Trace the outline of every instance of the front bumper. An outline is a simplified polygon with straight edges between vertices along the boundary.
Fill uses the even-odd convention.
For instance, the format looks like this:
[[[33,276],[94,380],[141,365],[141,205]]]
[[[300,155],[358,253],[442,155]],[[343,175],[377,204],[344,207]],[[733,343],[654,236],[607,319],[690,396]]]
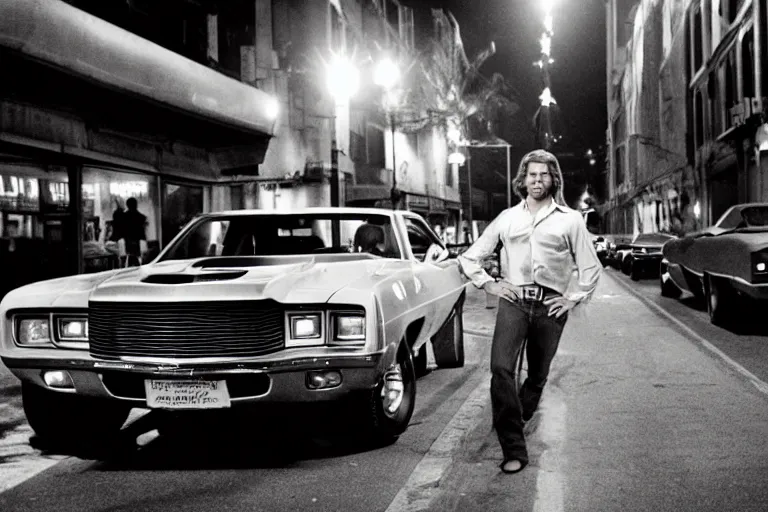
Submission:
[[[144,380],[226,380],[232,404],[325,402],[337,400],[357,391],[370,390],[376,385],[384,370],[382,366],[384,352],[348,356],[305,357],[269,362],[232,362],[223,364],[174,366],[163,364],[157,364],[69,359],[40,359],[3,357],[2,361],[14,375],[24,382],[28,382],[53,390],[65,393],[105,398],[132,404],[136,407],[146,407]],[[341,383],[336,387],[321,389],[310,389],[307,384],[308,372],[337,370],[342,376]],[[50,389],[42,378],[46,371],[66,371],[72,379],[74,389]]]

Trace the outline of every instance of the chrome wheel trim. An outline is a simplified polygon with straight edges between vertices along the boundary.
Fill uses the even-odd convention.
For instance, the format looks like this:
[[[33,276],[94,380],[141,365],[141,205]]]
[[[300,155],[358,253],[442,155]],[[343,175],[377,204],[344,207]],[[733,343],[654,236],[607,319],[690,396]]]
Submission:
[[[402,367],[400,363],[397,363],[386,372],[384,376],[384,382],[381,391],[382,408],[385,414],[391,418],[395,417],[398,413],[403,403],[405,389],[402,372]]]

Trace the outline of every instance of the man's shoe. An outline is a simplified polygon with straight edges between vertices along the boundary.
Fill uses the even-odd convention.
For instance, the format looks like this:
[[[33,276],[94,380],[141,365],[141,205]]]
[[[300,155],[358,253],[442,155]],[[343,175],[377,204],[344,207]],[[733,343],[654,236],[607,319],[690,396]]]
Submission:
[[[503,461],[500,465],[501,471],[507,474],[514,474],[519,472],[523,470],[527,466],[528,462],[517,459],[509,459]]]

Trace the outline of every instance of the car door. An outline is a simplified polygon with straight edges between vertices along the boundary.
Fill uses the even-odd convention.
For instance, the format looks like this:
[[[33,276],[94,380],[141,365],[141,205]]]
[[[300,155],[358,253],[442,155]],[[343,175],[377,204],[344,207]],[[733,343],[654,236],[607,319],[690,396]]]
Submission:
[[[422,218],[412,213],[405,213],[403,217],[404,225],[413,256],[412,261],[413,283],[416,300],[413,305],[421,309],[426,319],[423,331],[431,335],[439,329],[450,313],[464,288],[465,283],[459,271],[457,261],[453,260],[443,265],[437,265],[423,262],[429,245],[437,244],[445,250],[445,245]]]

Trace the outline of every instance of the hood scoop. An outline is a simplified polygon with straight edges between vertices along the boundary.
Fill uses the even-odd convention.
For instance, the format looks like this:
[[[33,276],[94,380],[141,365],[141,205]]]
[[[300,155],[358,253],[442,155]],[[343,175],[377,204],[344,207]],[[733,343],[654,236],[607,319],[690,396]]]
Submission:
[[[199,282],[221,281],[237,279],[245,275],[249,271],[243,270],[239,271],[215,272],[200,274],[152,274],[143,279],[141,282],[153,284],[183,284]]]

